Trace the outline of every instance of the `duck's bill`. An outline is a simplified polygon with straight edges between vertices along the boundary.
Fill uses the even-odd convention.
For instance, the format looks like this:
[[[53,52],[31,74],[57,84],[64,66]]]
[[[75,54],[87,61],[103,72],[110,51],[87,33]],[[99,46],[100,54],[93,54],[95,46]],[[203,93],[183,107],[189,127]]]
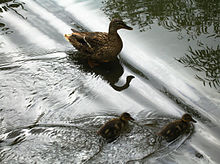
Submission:
[[[134,118],[130,117],[130,120],[132,121],[136,120]]]
[[[129,26],[125,25],[124,28],[128,30],[133,30],[133,28]]]
[[[195,123],[198,122],[192,118],[192,120],[191,121]]]

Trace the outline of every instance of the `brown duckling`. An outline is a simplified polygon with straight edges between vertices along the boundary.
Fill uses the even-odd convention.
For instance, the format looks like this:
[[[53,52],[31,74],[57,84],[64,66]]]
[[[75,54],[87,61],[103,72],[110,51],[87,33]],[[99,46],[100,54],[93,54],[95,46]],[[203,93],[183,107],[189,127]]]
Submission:
[[[134,120],[130,115],[129,113],[125,112],[124,114],[123,112],[119,118],[115,118],[111,120],[110,120],[103,125],[97,132],[98,135],[100,135],[108,141],[106,142],[111,142],[115,140],[118,136],[119,138],[120,133],[124,130],[125,130],[128,125],[128,121],[130,120]]]
[[[74,32],[71,34],[65,34],[65,38],[79,51],[86,55],[89,60],[89,64],[92,68],[93,67],[98,64],[95,63],[98,62],[109,62],[115,60],[117,56],[120,52],[123,46],[122,40],[121,39],[117,32],[117,30],[122,29],[132,30],[132,28],[126,25],[122,20],[116,18],[111,21],[109,25],[109,29],[108,33],[104,32],[80,32],[73,29],[70,29]]]
[[[163,137],[165,138],[167,142],[171,142],[172,141],[181,135],[185,133],[190,126],[190,121],[194,122],[195,123],[197,122],[192,118],[190,114],[184,114],[181,119],[174,121],[170,123],[163,128],[162,129],[158,134],[158,135]]]

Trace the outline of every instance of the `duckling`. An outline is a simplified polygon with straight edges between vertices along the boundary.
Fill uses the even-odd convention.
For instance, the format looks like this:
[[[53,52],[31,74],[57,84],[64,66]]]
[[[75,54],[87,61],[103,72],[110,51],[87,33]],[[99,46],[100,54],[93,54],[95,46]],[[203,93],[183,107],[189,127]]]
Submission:
[[[122,41],[120,37],[117,32],[117,30],[122,29],[132,30],[133,28],[130,27],[125,24],[122,20],[116,18],[111,21],[109,25],[109,29],[108,33],[104,32],[80,32],[76,30],[72,29],[70,29],[74,32],[71,34],[65,34],[65,38],[79,51],[86,55],[89,60],[88,61],[90,67],[93,67],[99,64],[97,62],[101,63],[105,62],[109,62],[115,60],[122,49],[123,45]]]
[[[192,118],[190,114],[184,114],[181,119],[174,121],[170,123],[164,127],[162,129],[158,134],[160,136],[164,137],[167,142],[171,142],[172,141],[187,131],[188,128],[189,130],[190,125],[190,121],[194,122],[195,123],[197,122]]]
[[[120,133],[124,130],[125,130],[128,125],[128,121],[133,120],[131,121],[135,120],[130,116],[130,114],[126,112],[124,114],[123,112],[119,118],[115,118],[111,120],[110,120],[103,125],[97,132],[98,135],[100,135],[107,140],[108,143],[113,141],[117,138],[119,137]]]

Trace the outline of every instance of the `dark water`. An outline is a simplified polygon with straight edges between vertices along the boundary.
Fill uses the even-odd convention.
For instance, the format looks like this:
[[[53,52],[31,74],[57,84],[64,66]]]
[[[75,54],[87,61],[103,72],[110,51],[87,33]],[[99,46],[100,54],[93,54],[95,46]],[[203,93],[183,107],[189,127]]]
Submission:
[[[220,145],[220,51],[220,32],[219,28],[220,16],[220,2],[216,0],[172,0],[131,0],[101,0],[97,1],[79,0],[52,1],[34,0],[20,1],[0,0],[0,7],[0,163],[194,163],[219,163]],[[133,31],[119,30],[124,46],[117,61],[90,70],[86,62],[78,60],[79,53],[63,38],[64,34],[71,33],[71,28],[90,31],[108,31],[109,18],[119,17],[133,27]],[[129,112],[136,119],[137,123],[132,123],[127,133],[120,136],[115,142],[108,144],[96,135],[96,130],[107,120],[119,115],[124,111]],[[179,117],[186,112],[190,113],[197,122],[191,129],[189,133],[168,144],[157,137],[156,133],[166,123]]]

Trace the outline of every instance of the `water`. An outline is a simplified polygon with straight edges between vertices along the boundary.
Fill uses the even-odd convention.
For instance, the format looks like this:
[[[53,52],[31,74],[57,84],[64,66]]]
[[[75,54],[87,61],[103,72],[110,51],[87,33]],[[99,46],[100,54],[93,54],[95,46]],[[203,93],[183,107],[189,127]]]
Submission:
[[[219,18],[219,2],[199,0],[189,1],[168,1],[162,0],[158,1],[146,0],[129,1],[87,0],[44,1],[40,0],[32,1],[9,1],[0,2],[0,113],[0,163],[219,163],[220,113],[220,81]],[[129,25],[133,27],[134,31],[120,30],[119,32],[124,44],[123,49],[118,60],[90,70],[86,62],[78,60],[77,56],[81,55],[63,38],[64,34],[71,33],[71,28],[90,31],[108,31],[109,18],[120,17]],[[97,129],[106,121],[119,115],[124,111],[129,112],[135,119],[137,123],[131,123],[128,132],[122,135],[112,143],[108,144],[101,138],[96,135]],[[191,129],[189,133],[168,144],[156,136],[159,129],[168,122],[180,117],[185,112],[190,113],[197,122]]]

